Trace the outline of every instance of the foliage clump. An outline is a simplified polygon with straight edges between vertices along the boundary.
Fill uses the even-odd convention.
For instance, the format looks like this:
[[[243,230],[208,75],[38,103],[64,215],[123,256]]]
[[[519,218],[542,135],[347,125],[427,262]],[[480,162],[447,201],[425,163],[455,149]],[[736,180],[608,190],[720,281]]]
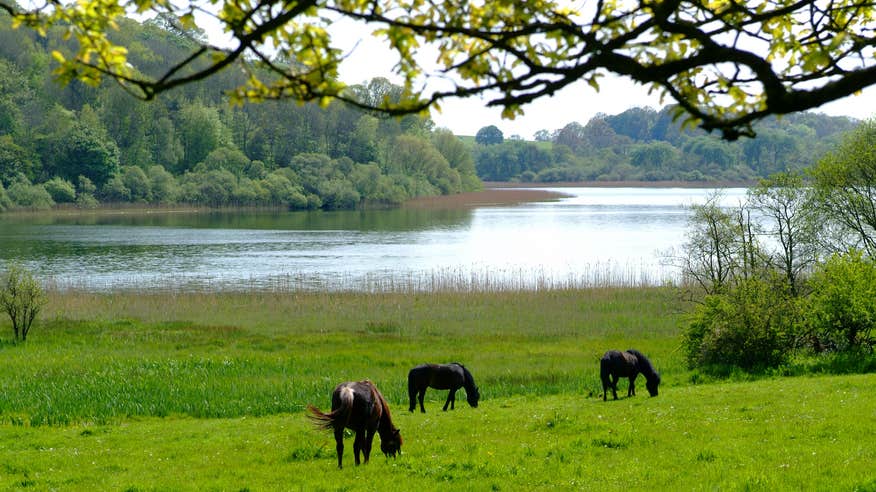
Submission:
[[[870,258],[865,258],[860,251],[853,251],[844,255],[833,255],[815,271],[810,280],[812,292],[808,299],[808,318],[811,341],[815,347],[822,350],[845,351],[872,350],[876,342],[874,335],[874,325],[876,325],[876,263]]]
[[[798,316],[795,302],[783,285],[775,279],[768,280],[753,278],[741,282],[725,294],[708,295],[690,316],[688,328],[683,339],[683,346],[688,365],[692,367],[711,366],[734,366],[747,370],[755,370],[778,366],[788,361],[795,337],[792,331]]]
[[[15,341],[26,341],[29,332],[36,317],[47,301],[45,293],[39,282],[30,271],[19,265],[13,263],[8,266],[6,271],[0,279],[0,307],[10,316]]]

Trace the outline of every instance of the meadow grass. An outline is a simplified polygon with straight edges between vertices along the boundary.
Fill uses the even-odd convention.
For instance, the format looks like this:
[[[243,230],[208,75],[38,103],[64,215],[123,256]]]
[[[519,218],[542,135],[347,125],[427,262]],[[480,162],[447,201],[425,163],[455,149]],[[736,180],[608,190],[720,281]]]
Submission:
[[[0,487],[9,490],[539,490],[868,490],[876,488],[876,447],[876,400],[872,389],[876,379],[873,374],[763,380],[756,383],[728,383],[667,388],[657,399],[640,396],[606,402],[580,395],[516,396],[484,400],[477,410],[465,406],[443,413],[433,404],[422,414],[395,409],[392,417],[404,436],[403,455],[393,460],[376,453],[367,466],[353,467],[351,438],[346,440],[345,469],[337,470],[331,433],[315,429],[301,413],[214,419],[184,417],[134,418],[112,425],[81,424],[46,427],[0,425]]]
[[[876,447],[876,375],[764,378],[751,382],[691,383],[700,376],[686,369],[679,348],[683,306],[672,289],[655,287],[492,292],[380,293],[129,293],[51,292],[49,304],[25,344],[0,343],[0,488],[87,490],[351,490],[395,489],[528,490],[535,488],[584,489],[821,489],[876,490]],[[335,470],[334,444],[329,433],[315,430],[302,413],[307,402],[327,409],[331,390],[340,381],[372,378],[386,395],[405,440],[402,458],[388,461],[378,452],[369,466]],[[425,415],[407,413],[406,374],[416,363],[460,361],[472,370],[483,397],[479,409],[469,408],[461,395],[453,412],[439,411],[447,392],[427,391]],[[648,399],[641,380],[639,396],[603,403],[597,361],[606,349],[636,347],[649,355],[663,375],[660,397]],[[352,440],[348,438],[345,462],[352,465]],[[3,319],[0,337],[12,332]]]

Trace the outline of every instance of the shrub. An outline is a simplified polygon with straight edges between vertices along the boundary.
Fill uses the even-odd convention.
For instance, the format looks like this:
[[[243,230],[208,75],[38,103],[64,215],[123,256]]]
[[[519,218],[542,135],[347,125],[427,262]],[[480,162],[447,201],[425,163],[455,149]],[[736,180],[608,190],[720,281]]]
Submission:
[[[12,203],[7,194],[5,189],[0,182],[0,212],[12,207]]]
[[[173,175],[160,165],[155,165],[148,168],[147,174],[149,178],[150,184],[152,201],[155,203],[173,203],[176,199],[179,193],[179,187]]]
[[[151,200],[152,193],[150,180],[147,176],[143,169],[137,166],[123,166],[121,172],[121,178],[122,182],[129,193],[129,199],[134,202],[147,202]]]
[[[111,177],[102,188],[101,193],[104,200],[111,202],[128,202],[131,198],[131,192],[125,184],[121,176],[117,174]]]
[[[95,197],[96,187],[90,179],[84,176],[80,175],[77,181],[77,188],[78,192],[76,200],[77,206],[81,208],[94,208],[100,204]]]
[[[47,301],[44,291],[31,272],[14,263],[9,265],[0,282],[0,305],[10,317],[14,334],[14,339],[25,341],[35,318]]]
[[[834,255],[816,269],[808,283],[812,291],[807,303],[807,319],[812,335],[812,342],[816,350],[822,351],[827,350],[846,351],[864,348],[872,350],[874,343],[873,329],[876,322],[876,263],[871,259],[865,258],[861,252],[853,251],[843,255]]]
[[[12,184],[8,190],[8,196],[16,205],[23,208],[40,209],[50,209],[55,203],[51,196],[42,185],[34,185],[25,179],[20,179]]]
[[[44,187],[49,194],[56,203],[70,203],[75,201],[76,197],[76,191],[72,183],[60,177],[55,177],[43,184]]]
[[[683,341],[683,346],[688,364],[691,368],[704,367],[736,366],[746,370],[760,370],[781,365],[786,362],[794,346],[795,334],[799,319],[797,302],[788,293],[782,282],[774,279],[766,280],[753,278],[740,281],[736,287],[720,294],[708,295],[691,316]]]

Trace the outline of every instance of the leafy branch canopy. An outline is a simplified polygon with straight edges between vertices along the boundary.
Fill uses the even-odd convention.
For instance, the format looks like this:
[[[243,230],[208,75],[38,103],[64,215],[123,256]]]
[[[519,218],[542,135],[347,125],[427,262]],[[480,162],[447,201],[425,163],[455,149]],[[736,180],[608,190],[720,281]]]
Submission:
[[[606,73],[623,75],[677,103],[679,118],[730,139],[752,134],[751,123],[765,116],[807,110],[856,93],[876,82],[874,3],[868,0],[598,0],[583,2],[544,0],[441,1],[421,0],[79,0],[69,3],[52,0],[26,6],[0,0],[0,8],[11,14],[15,23],[43,33],[54,26],[63,28],[78,48],[72,54],[54,53],[59,65],[55,73],[63,81],[78,79],[95,85],[108,76],[137,96],[147,100],[174,87],[202,79],[233,65],[244,71],[247,79],[230,94],[233,102],[291,99],[302,101],[340,99],[356,105],[395,114],[423,111],[450,97],[483,96],[509,119],[522,114],[526,105],[581,80],[598,89]],[[341,17],[366,25],[398,56],[395,70],[404,83],[406,98],[365,103],[338,79],[338,68],[347,55],[331,37],[330,24]],[[226,47],[212,44],[203,36],[192,36],[196,43],[187,58],[173,62],[164,73],[148,77],[129,61],[128,47],[112,40],[121,17],[135,15],[169,18],[180,32],[197,33],[203,20],[212,17],[231,40]],[[437,53],[437,68],[431,69],[422,60],[424,52]]]

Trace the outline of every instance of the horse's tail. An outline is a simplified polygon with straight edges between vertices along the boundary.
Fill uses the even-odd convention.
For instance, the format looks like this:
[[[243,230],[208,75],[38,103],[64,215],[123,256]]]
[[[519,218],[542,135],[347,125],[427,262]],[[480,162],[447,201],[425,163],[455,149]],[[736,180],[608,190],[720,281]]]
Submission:
[[[627,352],[635,356],[638,361],[638,369],[646,378],[651,379],[657,378],[659,382],[659,375],[649,358],[639,351],[634,349],[628,349]]]
[[[408,374],[408,386],[409,392],[413,391],[416,389],[418,381],[418,376],[421,370],[420,365],[411,369]]]
[[[336,428],[339,425],[345,425],[349,420],[353,406],[354,397],[354,393],[352,389],[346,386],[339,389],[339,395],[340,406],[328,413],[322,412],[318,408],[311,404],[306,405],[310,414],[308,416],[318,428],[329,430]]]
[[[600,360],[600,377],[605,386],[609,380],[611,371],[611,367],[609,355],[609,352],[606,352]]]

